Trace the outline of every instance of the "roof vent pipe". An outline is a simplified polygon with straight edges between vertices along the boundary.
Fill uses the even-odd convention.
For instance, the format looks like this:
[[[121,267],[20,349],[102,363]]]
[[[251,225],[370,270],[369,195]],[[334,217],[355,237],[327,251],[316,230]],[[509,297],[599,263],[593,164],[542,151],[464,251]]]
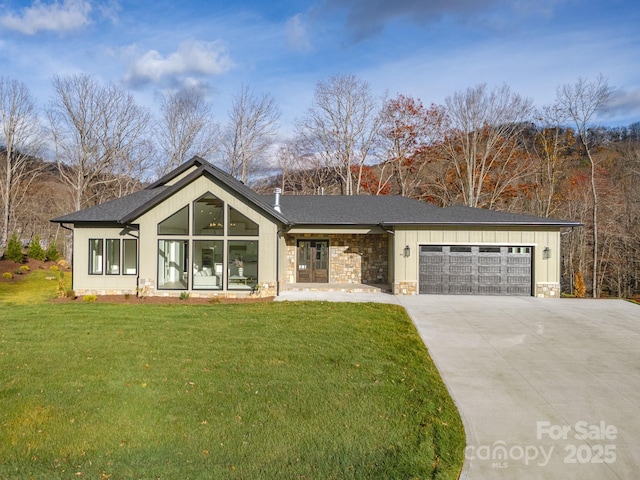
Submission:
[[[281,212],[280,203],[280,196],[282,192],[283,191],[279,188],[275,188],[277,189],[274,189],[275,199],[274,204],[273,206],[276,211]]]

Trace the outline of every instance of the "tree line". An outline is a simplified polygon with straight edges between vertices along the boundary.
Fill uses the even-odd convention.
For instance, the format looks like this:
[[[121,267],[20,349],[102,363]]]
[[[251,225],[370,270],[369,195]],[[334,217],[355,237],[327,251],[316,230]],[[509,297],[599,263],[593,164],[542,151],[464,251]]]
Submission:
[[[505,85],[491,88],[483,83],[451,94],[442,104],[424,105],[420,99],[400,94],[392,98],[375,96],[370,85],[355,75],[336,75],[317,83],[312,102],[295,121],[291,138],[279,137],[280,110],[271,94],[259,94],[242,84],[223,123],[216,121],[212,105],[200,90],[184,89],[163,95],[157,117],[136,104],[130,93],[113,84],[103,84],[87,74],[53,77],[53,99],[41,112],[24,83],[0,77],[0,191],[2,202],[0,249],[13,231],[28,239],[37,234],[48,242],[62,242],[64,231],[48,222],[50,218],[130,193],[196,155],[212,161],[242,181],[265,193],[278,186],[286,194],[401,195],[445,206],[457,204],[580,221],[585,226],[563,235],[564,291],[581,294],[583,281],[587,293],[595,297],[603,294],[628,297],[639,294],[638,182],[640,175],[640,122],[614,129],[593,124],[595,114],[608,103],[612,91],[604,77],[558,86],[554,103],[540,108]]]

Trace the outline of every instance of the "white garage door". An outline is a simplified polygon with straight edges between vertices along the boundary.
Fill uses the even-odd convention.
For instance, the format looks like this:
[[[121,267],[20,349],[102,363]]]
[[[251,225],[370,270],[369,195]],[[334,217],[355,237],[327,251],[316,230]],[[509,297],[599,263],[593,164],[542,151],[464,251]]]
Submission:
[[[531,295],[532,289],[531,247],[513,246],[468,246],[422,245],[420,249],[419,292],[426,294],[461,294],[484,295]]]

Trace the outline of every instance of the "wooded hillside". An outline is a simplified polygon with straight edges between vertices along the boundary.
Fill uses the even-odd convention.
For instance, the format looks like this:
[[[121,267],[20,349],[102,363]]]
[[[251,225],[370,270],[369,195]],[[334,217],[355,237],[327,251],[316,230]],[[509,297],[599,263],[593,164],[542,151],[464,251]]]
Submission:
[[[604,127],[593,124],[594,114],[606,105],[610,90],[604,78],[558,87],[556,103],[540,109],[505,86],[491,89],[481,84],[453,94],[441,105],[424,106],[421,100],[398,94],[395,98],[375,98],[368,83],[352,75],[335,76],[318,84],[313,102],[296,122],[294,134],[285,140],[277,136],[278,109],[269,95],[257,95],[243,85],[224,126],[217,123],[203,93],[194,90],[175,92],[164,97],[157,118],[136,104],[127,92],[114,85],[103,85],[91,77],[82,75],[54,78],[55,100],[41,114],[23,83],[0,77],[0,196],[2,203],[0,250],[13,232],[26,243],[37,234],[47,244],[54,241],[68,258],[68,232],[49,219],[130,193],[194,155],[199,155],[267,194],[276,186],[286,194],[402,195],[445,206],[457,204],[580,221],[584,226],[563,234],[563,291],[574,294],[576,277],[583,277],[588,295],[634,296],[640,294],[640,187],[640,122],[624,127]]]

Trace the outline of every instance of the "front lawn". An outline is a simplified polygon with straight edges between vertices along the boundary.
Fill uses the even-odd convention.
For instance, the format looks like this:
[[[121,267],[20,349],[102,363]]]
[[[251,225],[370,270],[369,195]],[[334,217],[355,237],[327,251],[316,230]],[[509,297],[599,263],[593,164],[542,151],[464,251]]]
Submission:
[[[236,305],[117,305],[84,303],[15,305],[0,304],[0,478],[221,479],[374,479],[457,478],[462,466],[465,440],[460,417],[410,320],[401,308],[387,305],[308,302]]]

